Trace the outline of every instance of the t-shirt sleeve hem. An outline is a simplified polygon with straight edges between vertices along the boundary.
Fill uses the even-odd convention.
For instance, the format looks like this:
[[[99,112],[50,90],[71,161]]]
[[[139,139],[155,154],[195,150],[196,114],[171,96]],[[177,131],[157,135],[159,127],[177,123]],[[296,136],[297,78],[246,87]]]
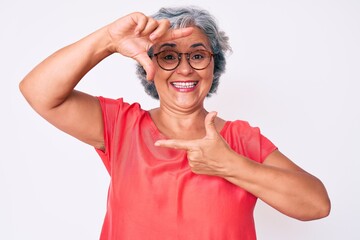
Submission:
[[[109,130],[108,128],[109,124],[107,118],[106,113],[108,110],[106,106],[108,100],[103,97],[99,96],[100,97],[97,97],[101,107],[102,112],[103,126],[104,149],[104,150],[97,148],[95,148],[95,150],[98,154],[102,160],[109,174],[111,173],[111,168],[109,150],[110,146],[109,145]]]

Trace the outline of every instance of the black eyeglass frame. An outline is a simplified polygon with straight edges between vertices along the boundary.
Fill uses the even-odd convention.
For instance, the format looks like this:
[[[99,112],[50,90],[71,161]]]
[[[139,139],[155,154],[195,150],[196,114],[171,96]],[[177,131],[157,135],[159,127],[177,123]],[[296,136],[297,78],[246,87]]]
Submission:
[[[161,68],[166,71],[172,71],[176,69],[180,64],[181,63],[182,55],[185,55],[188,63],[194,70],[202,70],[208,67],[210,64],[214,56],[215,55],[211,52],[207,50],[198,50],[191,52],[184,53],[178,52],[174,50],[164,50],[154,54],[152,55],[156,57],[157,62],[160,67]],[[178,62],[176,66],[170,69],[166,69],[159,63],[158,56],[160,54],[164,52],[173,52],[177,54],[177,56]],[[197,52],[206,52],[210,54],[210,59],[208,63],[205,67],[201,68],[194,68],[191,64],[190,60],[190,56],[192,53],[196,53]]]

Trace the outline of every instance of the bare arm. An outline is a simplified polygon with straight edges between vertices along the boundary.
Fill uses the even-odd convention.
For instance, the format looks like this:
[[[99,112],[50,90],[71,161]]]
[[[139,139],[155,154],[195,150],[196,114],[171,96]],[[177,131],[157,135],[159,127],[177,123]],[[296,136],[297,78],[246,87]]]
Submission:
[[[43,117],[52,124],[61,130],[77,138],[82,141],[100,149],[104,149],[103,128],[100,105],[96,97],[74,90],[75,87],[85,74],[105,58],[113,53],[117,52],[123,55],[134,59],[143,65],[148,74],[147,75],[150,80],[154,74],[153,61],[147,56],[147,52],[154,42],[166,39],[175,39],[191,34],[192,29],[187,29],[169,30],[169,22],[166,20],[157,21],[140,13],[132,13],[106,26],[78,41],[57,51],[42,62],[31,71],[20,83],[20,90],[31,106]]]
[[[236,154],[231,158],[230,163],[231,169],[227,174],[226,179],[234,184],[242,187],[261,199],[268,204],[283,213],[291,217],[301,220],[310,220],[322,218],[328,215],[330,210],[330,202],[325,187],[319,179],[306,172],[296,165],[280,152],[276,150],[267,157],[262,165],[258,163]]]
[[[202,139],[188,141],[186,140],[159,140],[154,145],[186,150],[191,170],[195,173],[221,177],[255,195],[279,211],[287,215],[300,220],[309,220],[321,218],[327,216],[330,210],[330,202],[325,188],[321,181],[303,170],[278,151],[275,151],[266,158],[263,164],[258,163],[240,155],[231,149],[222,137],[216,130],[214,122],[216,114],[210,112],[205,120],[206,136]]]
[[[105,28],[103,28],[79,41],[60,50],[51,55],[37,66],[24,78],[20,84],[20,90],[31,106],[43,117],[52,124],[61,130],[91,145],[102,148],[103,144],[102,127],[102,122],[100,106],[96,98],[81,92],[75,91],[74,88],[86,73],[103,59],[111,54],[108,48],[110,41]]]

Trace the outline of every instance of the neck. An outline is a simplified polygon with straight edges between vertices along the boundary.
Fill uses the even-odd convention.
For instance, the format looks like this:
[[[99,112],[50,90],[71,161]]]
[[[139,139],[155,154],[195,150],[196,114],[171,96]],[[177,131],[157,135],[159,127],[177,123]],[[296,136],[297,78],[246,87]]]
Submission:
[[[196,139],[201,138],[205,136],[205,130],[204,123],[205,117],[208,113],[203,107],[190,111],[185,112],[183,111],[176,111],[160,106],[161,107],[151,110],[150,114],[155,124],[158,128],[160,132],[169,138],[180,139]]]

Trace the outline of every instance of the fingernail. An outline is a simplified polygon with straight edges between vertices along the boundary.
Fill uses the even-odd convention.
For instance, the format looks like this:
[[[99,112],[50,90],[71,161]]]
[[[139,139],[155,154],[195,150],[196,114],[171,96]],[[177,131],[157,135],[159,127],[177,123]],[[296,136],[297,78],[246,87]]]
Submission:
[[[157,35],[153,33],[151,34],[150,34],[149,38],[151,41],[155,40],[157,36],[155,36]]]

